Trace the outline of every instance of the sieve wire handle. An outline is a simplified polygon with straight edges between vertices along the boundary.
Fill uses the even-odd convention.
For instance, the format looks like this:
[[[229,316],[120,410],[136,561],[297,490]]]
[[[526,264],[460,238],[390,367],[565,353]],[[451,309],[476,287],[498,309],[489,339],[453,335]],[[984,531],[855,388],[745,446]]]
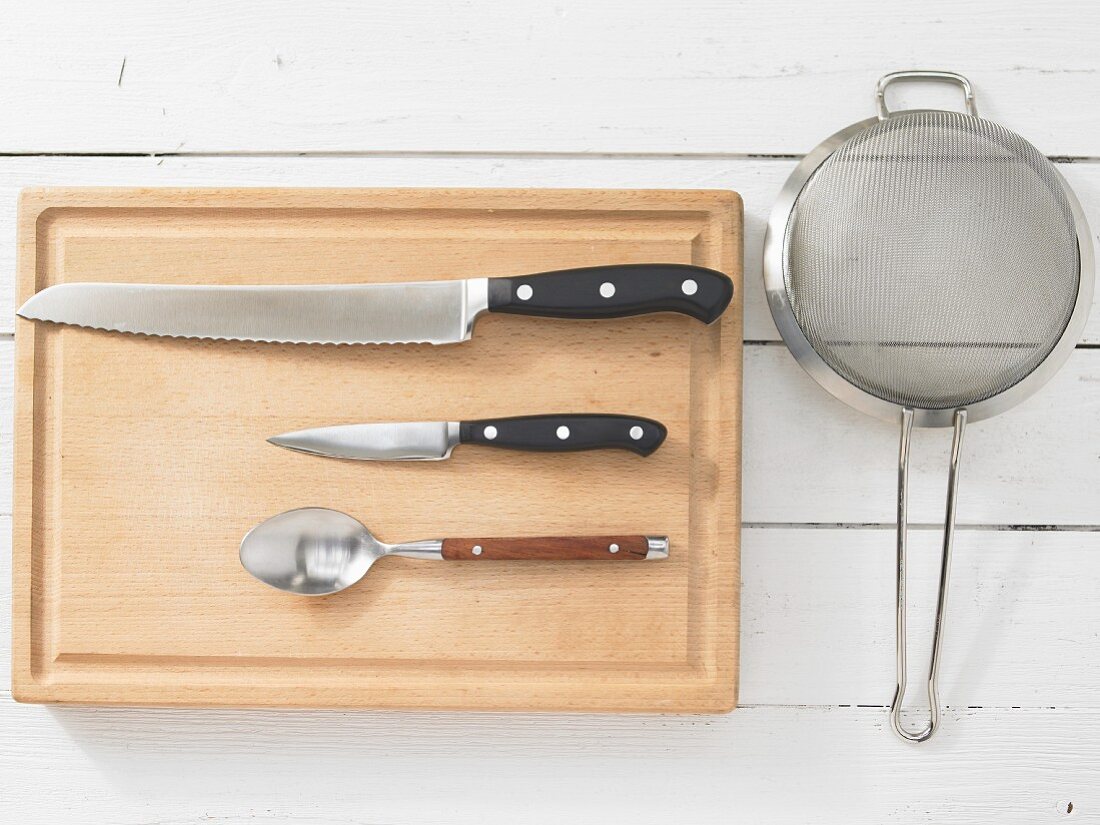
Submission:
[[[878,81],[876,88],[876,103],[879,120],[886,120],[892,114],[887,107],[885,99],[885,93],[888,86],[897,81],[918,80],[926,80],[951,83],[960,86],[964,92],[966,109],[971,116],[978,117],[973,91],[970,82],[963,76],[954,72],[930,70],[908,70],[890,73],[884,76]]]
[[[913,423],[913,411],[905,408],[902,413],[898,479],[896,645],[897,687],[891,706],[890,719],[893,730],[903,739],[913,742],[923,742],[930,738],[939,725],[939,708],[937,683],[955,520],[959,458],[967,414],[965,409],[956,410],[954,416],[954,433],[951,452],[939,587],[927,688],[930,716],[928,724],[918,732],[907,730],[902,724],[900,716],[907,683],[906,652],[906,579],[907,499],[909,452],[910,439]]]

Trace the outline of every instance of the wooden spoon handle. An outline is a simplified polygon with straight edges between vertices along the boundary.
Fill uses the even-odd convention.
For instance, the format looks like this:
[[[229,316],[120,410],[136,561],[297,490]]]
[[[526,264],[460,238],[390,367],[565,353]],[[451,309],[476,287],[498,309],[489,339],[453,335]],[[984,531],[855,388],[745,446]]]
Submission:
[[[609,560],[659,558],[667,557],[668,541],[666,537],[649,537],[642,535],[627,536],[494,538],[475,539],[471,538],[444,539],[442,543],[442,557],[446,560]]]

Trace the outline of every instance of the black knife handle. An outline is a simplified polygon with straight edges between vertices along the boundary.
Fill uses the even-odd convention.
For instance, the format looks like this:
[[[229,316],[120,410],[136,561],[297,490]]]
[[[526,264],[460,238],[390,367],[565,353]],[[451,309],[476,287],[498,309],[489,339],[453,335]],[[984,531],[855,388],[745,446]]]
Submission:
[[[460,423],[459,442],[465,444],[475,444],[521,450],[549,452],[565,452],[613,448],[630,450],[642,456],[648,456],[662,444],[667,434],[666,428],[657,421],[633,416],[598,414],[566,414],[562,415],[542,415],[466,421]]]
[[[660,312],[682,313],[709,324],[721,315],[733,298],[733,283],[726,275],[714,270],[683,264],[626,264],[572,269],[524,276],[488,279],[488,307],[490,311],[534,316],[575,319],[613,318]]]

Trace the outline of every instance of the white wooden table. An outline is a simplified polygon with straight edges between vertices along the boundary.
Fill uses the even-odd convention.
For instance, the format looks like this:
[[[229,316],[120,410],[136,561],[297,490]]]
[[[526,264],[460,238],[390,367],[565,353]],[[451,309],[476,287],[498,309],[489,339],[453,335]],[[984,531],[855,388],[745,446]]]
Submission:
[[[0,25],[0,269],[9,284],[0,297],[0,476],[10,480],[14,217],[17,190],[30,185],[488,186],[730,188],[743,193],[746,209],[746,365],[741,709],[722,717],[680,717],[178,711],[25,707],[9,699],[6,648],[0,664],[0,823],[381,823],[538,822],[722,823],[1045,822],[1067,817],[1100,823],[1100,312],[1062,373],[1042,392],[1004,416],[970,427],[965,445],[956,558],[941,684],[948,711],[937,738],[917,748],[894,739],[885,726],[893,676],[893,498],[896,428],[860,415],[825,394],[792,362],[762,302],[759,260],[763,226],[772,200],[799,155],[837,129],[872,113],[872,84],[887,70],[948,67],[971,77],[982,114],[1018,131],[1055,159],[1100,229],[1100,7],[1090,0],[1023,5],[992,0],[669,2],[610,0],[388,3],[190,0],[164,3],[5,3]],[[929,628],[949,435],[917,431],[911,510],[916,523],[913,628]],[[951,89],[908,88],[894,105],[956,106]],[[0,599],[11,596],[7,569],[0,571]],[[1,644],[11,642],[5,606]],[[11,514],[8,481],[0,512]]]

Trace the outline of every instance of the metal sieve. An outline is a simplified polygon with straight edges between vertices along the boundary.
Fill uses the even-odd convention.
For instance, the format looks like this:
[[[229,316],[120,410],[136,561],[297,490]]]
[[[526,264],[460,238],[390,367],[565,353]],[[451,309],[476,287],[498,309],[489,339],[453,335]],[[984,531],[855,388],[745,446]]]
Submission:
[[[951,72],[905,71],[883,76],[876,89],[878,115],[837,132],[808,154],[786,182],[770,217],[764,248],[764,275],[769,305],[781,335],[799,363],[832,395],[869,414],[901,424],[897,505],[897,686],[891,706],[891,725],[900,736],[911,741],[928,740],[939,724],[937,681],[953,537],[960,448],[966,423],[998,414],[1035,392],[1063,364],[1081,334],[1093,296],[1093,260],[1089,233],[1081,207],[1055,166],[1022,137],[978,116],[969,81]],[[929,723],[917,733],[902,727],[900,713],[906,687],[906,514],[909,441],[913,426],[954,426],[939,588],[928,682]],[[967,113],[932,110],[888,111],[884,91],[894,80],[940,80],[960,85],[965,95]]]

